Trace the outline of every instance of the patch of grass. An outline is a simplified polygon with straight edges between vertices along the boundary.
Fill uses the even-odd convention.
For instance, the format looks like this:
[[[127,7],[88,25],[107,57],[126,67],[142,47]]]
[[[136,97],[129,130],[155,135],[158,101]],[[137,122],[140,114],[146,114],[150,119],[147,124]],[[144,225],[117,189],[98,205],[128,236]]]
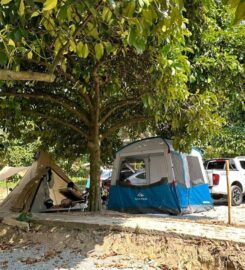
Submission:
[[[137,235],[139,235],[141,233],[141,229],[139,225],[137,223],[137,227],[136,225],[134,233]]]
[[[10,188],[14,188],[17,184],[19,182],[13,181],[8,181],[7,183],[7,187]],[[0,181],[0,188],[6,188],[6,181]]]

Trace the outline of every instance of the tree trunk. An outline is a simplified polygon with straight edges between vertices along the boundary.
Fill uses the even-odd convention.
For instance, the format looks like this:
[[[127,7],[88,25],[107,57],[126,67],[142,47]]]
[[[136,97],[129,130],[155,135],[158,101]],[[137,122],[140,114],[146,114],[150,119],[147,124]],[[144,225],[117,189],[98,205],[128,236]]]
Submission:
[[[100,147],[101,143],[100,134],[100,120],[99,122],[100,116],[100,82],[98,74],[100,63],[98,61],[94,68],[93,73],[93,83],[95,87],[94,90],[94,97],[92,102],[93,108],[91,115],[91,122],[89,138],[88,144],[88,148],[90,156],[90,183],[89,204],[89,211],[101,211],[101,198],[100,175],[101,156]]]
[[[100,169],[101,161],[100,142],[99,135],[97,131],[94,131],[94,134],[91,134],[90,140],[88,144],[88,146],[90,157],[90,181],[89,202],[89,211],[100,211],[101,209],[101,197],[100,176]]]

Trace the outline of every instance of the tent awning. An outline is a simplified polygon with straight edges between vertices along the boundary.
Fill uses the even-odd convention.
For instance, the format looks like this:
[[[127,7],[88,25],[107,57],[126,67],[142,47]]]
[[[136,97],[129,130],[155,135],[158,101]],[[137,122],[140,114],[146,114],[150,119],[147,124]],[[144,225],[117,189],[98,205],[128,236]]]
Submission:
[[[22,177],[24,173],[25,175],[25,172],[31,167],[11,167],[7,166],[3,168],[0,172],[0,181],[3,180],[5,180],[9,178],[14,175],[19,173],[22,172]]]

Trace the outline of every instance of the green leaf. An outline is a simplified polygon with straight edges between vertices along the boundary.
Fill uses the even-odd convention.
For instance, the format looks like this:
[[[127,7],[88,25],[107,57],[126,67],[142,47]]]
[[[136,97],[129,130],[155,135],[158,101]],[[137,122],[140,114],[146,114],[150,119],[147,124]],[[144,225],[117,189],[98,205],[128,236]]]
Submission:
[[[31,18],[36,17],[40,15],[40,12],[38,11],[36,11],[32,13]]]
[[[82,51],[84,58],[88,58],[87,57],[89,53],[89,49],[87,44],[84,44],[83,49],[83,53]]]
[[[105,7],[104,8],[102,13],[102,17],[103,21],[109,22],[111,18],[112,14],[112,13],[109,8]]]
[[[99,60],[100,60],[104,53],[104,48],[102,43],[99,43],[95,45],[95,49],[96,59]]]
[[[97,13],[96,10],[93,5],[94,5],[93,2],[94,1],[88,0],[90,1],[87,0],[82,1],[84,2],[84,3],[87,7],[93,16],[96,17]]]
[[[89,35],[95,38],[96,40],[98,37],[98,32],[96,28],[92,23],[88,22],[87,26],[88,28],[88,35]]]
[[[61,64],[61,67],[64,72],[66,72],[67,68],[67,59],[66,58],[64,59],[63,60]]]
[[[73,24],[69,27],[70,29],[70,33],[72,36],[75,31],[76,29],[76,26]]]
[[[72,52],[76,52],[76,45],[74,41],[72,40],[70,40],[69,43],[70,47],[69,45],[69,50]]]
[[[1,0],[1,5],[5,5],[11,2],[13,0]]]
[[[29,51],[27,55],[28,60],[29,59],[32,59],[33,55],[32,51]]]
[[[57,5],[57,0],[46,0],[44,4],[43,11],[48,11],[54,9]]]
[[[106,50],[107,54],[110,54],[112,51],[112,44],[108,41],[104,43]]]
[[[15,47],[15,42],[11,39],[9,39],[8,45]]]
[[[135,41],[136,37],[136,31],[134,27],[131,27],[129,30],[128,39],[128,43],[129,45],[133,45]]]
[[[60,8],[58,16],[61,20],[65,20],[67,17],[67,7],[68,6],[64,5]]]
[[[83,58],[87,58],[87,57],[89,53],[88,45],[87,44],[83,44],[83,42],[79,42],[77,45],[76,50],[79,57]]]
[[[25,7],[24,0],[21,0],[20,3],[18,12],[19,16],[21,16],[22,17],[25,13]]]
[[[139,35],[136,28],[135,27],[131,27],[129,31],[128,40],[128,44],[132,46],[136,49],[138,53],[142,53],[145,50],[146,42],[143,37]]]
[[[76,47],[76,51],[78,56],[82,58],[83,58],[83,52],[82,54],[83,50],[83,46],[84,46],[83,42],[79,42]]]
[[[55,40],[54,47],[54,51],[55,55],[58,53],[62,45],[60,38],[59,37]]]
[[[143,16],[146,22],[150,24],[151,25],[153,24],[153,20],[157,18],[155,17],[157,17],[155,12],[153,10],[147,9],[145,10],[143,10]]]
[[[132,17],[134,13],[135,9],[135,1],[131,0],[133,1],[130,1],[124,9],[124,12],[125,16],[130,17]]]
[[[163,25],[162,27],[162,31],[165,32],[167,31],[167,29],[166,25]]]

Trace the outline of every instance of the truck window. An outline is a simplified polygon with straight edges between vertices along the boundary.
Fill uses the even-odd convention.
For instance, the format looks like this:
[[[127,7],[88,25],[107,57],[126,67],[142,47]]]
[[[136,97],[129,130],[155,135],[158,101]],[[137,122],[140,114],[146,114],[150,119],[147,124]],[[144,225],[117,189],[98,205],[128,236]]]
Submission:
[[[210,170],[225,170],[225,166],[226,160],[218,160],[214,161],[210,161],[207,166],[207,169]],[[230,162],[229,169],[232,170],[236,170],[236,168],[233,160],[230,160]]]
[[[243,170],[244,169],[245,171],[245,161],[240,161],[240,164]]]
[[[209,162],[207,168],[207,169],[211,170],[215,169],[216,170],[221,170],[225,169],[225,161],[216,161],[212,162]]]

